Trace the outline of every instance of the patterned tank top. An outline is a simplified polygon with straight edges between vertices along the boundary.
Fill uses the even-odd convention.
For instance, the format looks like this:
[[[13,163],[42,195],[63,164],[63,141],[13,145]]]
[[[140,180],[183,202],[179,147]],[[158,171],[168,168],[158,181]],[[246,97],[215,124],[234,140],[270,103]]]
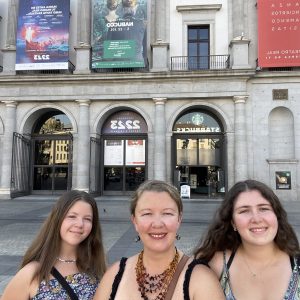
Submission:
[[[95,277],[92,277],[84,273],[77,273],[64,277],[77,296],[79,300],[92,300],[99,282]],[[70,298],[65,290],[55,278],[49,280],[48,284],[44,281],[41,282],[37,293],[31,300],[66,300]]]
[[[300,268],[299,257],[298,259],[291,257],[290,259],[291,263],[292,273],[289,283],[288,288],[284,296],[283,300],[300,300]],[[226,299],[227,300],[237,300],[234,296],[231,286],[230,282],[229,269],[234,257],[235,253],[233,252],[230,257],[227,263],[226,262],[226,253],[224,250],[223,255],[223,268],[222,273],[220,278],[220,282],[224,292]]]

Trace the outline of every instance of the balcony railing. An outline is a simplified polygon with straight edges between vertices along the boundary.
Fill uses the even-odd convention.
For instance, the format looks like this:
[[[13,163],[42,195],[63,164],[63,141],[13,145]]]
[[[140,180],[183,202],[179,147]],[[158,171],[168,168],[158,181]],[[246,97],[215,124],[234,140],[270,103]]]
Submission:
[[[229,69],[230,65],[230,55],[211,55],[207,56],[177,56],[171,57],[171,71],[184,71],[205,70],[216,70]]]

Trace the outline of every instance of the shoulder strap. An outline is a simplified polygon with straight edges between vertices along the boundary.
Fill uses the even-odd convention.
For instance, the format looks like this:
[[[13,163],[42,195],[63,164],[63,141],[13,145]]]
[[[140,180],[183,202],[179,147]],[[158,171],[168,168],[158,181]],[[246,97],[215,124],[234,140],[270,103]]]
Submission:
[[[189,258],[188,256],[184,254],[178,264],[174,274],[170,283],[168,287],[167,293],[165,299],[166,300],[171,300],[172,297],[177,283],[179,277],[185,265]]]
[[[72,300],[78,300],[78,297],[68,283],[65,279],[54,266],[51,271],[51,273],[58,281],[66,291]]]
[[[122,257],[120,261],[119,267],[119,271],[118,271],[117,275],[116,275],[112,285],[112,291],[109,299],[112,300],[114,299],[116,294],[121,280],[125,269],[127,259],[126,257]]]
[[[229,270],[230,267],[235,256],[236,252],[234,251],[232,251],[232,252],[227,263],[227,269]],[[224,252],[226,256],[226,249]]]

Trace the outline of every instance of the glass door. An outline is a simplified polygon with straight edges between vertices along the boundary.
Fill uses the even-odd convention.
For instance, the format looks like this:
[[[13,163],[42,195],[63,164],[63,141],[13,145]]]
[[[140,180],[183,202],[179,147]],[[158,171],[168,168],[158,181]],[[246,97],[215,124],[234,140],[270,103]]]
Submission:
[[[134,191],[145,179],[146,143],[146,139],[140,138],[125,138],[121,139],[105,139],[104,142],[104,192],[127,192]]]

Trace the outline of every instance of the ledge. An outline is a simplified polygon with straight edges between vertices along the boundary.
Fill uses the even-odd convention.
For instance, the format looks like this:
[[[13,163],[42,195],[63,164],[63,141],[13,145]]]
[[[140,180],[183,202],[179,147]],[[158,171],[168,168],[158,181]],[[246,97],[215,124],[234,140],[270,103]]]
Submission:
[[[300,161],[296,159],[266,159],[266,161],[270,164],[296,164]]]
[[[176,6],[176,10],[179,12],[200,11],[204,11],[211,10],[218,11],[222,8],[222,4],[212,4],[210,5],[182,5]]]

